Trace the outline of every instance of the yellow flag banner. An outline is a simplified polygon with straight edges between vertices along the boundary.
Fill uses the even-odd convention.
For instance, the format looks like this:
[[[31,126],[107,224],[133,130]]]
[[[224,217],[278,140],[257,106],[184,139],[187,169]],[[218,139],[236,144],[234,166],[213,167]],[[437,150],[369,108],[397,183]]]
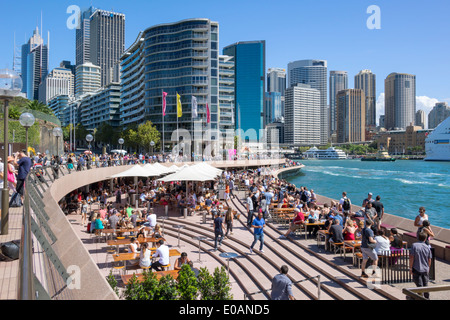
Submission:
[[[181,97],[177,92],[177,116],[178,118],[182,117],[182,110]]]

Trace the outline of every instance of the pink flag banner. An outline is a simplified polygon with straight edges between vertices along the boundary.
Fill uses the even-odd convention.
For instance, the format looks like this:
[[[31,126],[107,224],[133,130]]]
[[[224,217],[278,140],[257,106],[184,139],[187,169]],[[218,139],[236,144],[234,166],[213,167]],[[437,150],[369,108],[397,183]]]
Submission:
[[[165,92],[163,92],[163,116],[167,115],[166,114],[166,99],[167,93]]]

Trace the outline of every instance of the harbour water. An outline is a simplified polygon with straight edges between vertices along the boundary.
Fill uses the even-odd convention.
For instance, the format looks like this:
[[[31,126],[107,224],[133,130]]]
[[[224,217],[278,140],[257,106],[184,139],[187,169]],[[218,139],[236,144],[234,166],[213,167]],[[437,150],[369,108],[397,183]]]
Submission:
[[[448,205],[450,198],[450,162],[428,162],[416,160],[398,160],[394,162],[366,162],[358,160],[299,160],[305,167],[297,174],[285,178],[290,182],[294,183],[297,187],[306,186],[318,194],[335,199],[340,199],[342,192],[346,191],[353,204],[361,206],[368,193],[372,192],[374,197],[379,194],[386,213],[414,220],[417,215],[420,206],[424,206],[432,225],[450,229],[450,216]]]

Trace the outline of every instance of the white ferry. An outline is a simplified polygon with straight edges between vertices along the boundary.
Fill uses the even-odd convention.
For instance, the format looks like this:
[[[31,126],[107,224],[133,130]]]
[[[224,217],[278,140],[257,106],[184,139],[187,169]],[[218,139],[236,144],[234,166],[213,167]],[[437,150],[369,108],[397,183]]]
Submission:
[[[442,122],[430,133],[428,135],[425,141],[425,146],[426,156],[425,161],[450,161],[450,117]]]
[[[334,148],[335,147],[331,147],[325,150],[321,150],[316,147],[312,147],[303,154],[305,159],[309,159],[330,160],[338,160],[347,159],[347,155],[346,154],[343,150]]]

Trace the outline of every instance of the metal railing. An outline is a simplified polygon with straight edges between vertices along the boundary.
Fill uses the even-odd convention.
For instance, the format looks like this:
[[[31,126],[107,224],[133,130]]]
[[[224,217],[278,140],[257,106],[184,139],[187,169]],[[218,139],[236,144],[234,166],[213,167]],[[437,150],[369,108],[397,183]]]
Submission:
[[[294,282],[292,282],[292,285],[294,285],[302,282],[309,281],[313,279],[317,278],[317,300],[320,300],[321,296],[321,286],[320,275],[316,275],[318,276],[311,277],[301,280]],[[272,290],[273,289],[264,289],[266,290],[262,290],[251,293],[248,294],[244,293],[244,300],[248,299],[249,297],[253,295],[262,293],[266,294]]]
[[[425,298],[423,294],[426,293],[436,292],[443,291],[449,291],[450,289],[450,285],[442,285],[440,286],[432,286],[413,288],[404,288],[402,291],[406,296],[414,300],[427,300],[429,299]]]

